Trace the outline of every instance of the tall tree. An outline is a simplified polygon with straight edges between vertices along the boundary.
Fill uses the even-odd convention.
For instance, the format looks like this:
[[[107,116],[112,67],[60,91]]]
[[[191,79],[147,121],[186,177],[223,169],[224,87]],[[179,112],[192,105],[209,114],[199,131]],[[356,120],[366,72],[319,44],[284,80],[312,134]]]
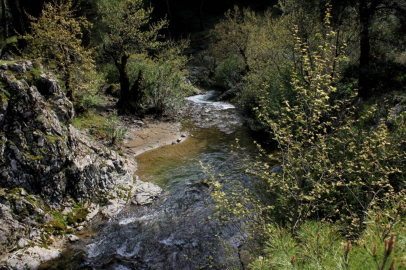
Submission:
[[[158,48],[162,43],[158,41],[159,34],[158,33],[163,27],[167,25],[167,20],[162,20],[157,23],[150,23],[150,17],[152,12],[152,8],[144,9],[142,0],[118,0],[114,1],[108,0],[104,0],[99,3],[99,9],[102,16],[102,22],[106,30],[103,47],[106,55],[111,58],[119,73],[119,77],[121,92],[118,106],[125,111],[135,113],[139,112],[139,107],[142,93],[139,87],[141,76],[138,76],[138,80],[131,86],[127,67],[128,61],[132,55],[145,52],[150,49]]]
[[[29,26],[30,22],[28,17],[31,16],[38,18],[40,16],[43,6],[45,0],[10,0],[8,1],[12,18],[14,30],[17,34],[24,35],[29,32]]]
[[[202,0],[200,5],[199,8],[199,12],[200,26],[200,30],[203,31],[205,30],[205,21],[203,13],[203,9],[205,2],[205,0]]]
[[[7,39],[8,37],[8,30],[7,15],[6,8],[7,8],[6,4],[6,0],[1,0],[2,10],[2,17],[3,29],[3,33],[4,39]]]
[[[170,5],[170,1],[169,0],[165,0],[167,11],[167,16],[168,16],[170,23],[173,19]],[[168,33],[170,39],[172,35],[171,30],[171,26],[169,23],[167,30],[168,28]]]
[[[26,23],[27,21],[24,14],[23,7],[21,3],[21,0],[13,0],[15,1],[10,1],[10,6],[13,19],[13,23],[14,29],[18,34],[24,35],[26,32]]]
[[[364,0],[359,0],[359,21],[361,29],[360,32],[360,52],[359,75],[359,89],[358,96],[364,98],[369,95],[369,87],[368,77],[370,61],[370,54],[371,50],[370,39],[370,30],[371,20],[375,12],[377,7],[385,1],[383,0],[376,0],[372,1]]]
[[[332,14],[335,27],[341,36],[340,28],[347,24],[352,20],[351,24],[358,25],[359,27],[352,26],[353,30],[358,32],[358,45],[353,45],[358,47],[359,56],[358,75],[358,96],[364,98],[371,96],[374,86],[371,82],[373,81],[371,65],[373,60],[374,44],[376,44],[376,40],[381,40],[381,35],[383,35],[382,29],[376,28],[374,24],[384,18],[388,20],[390,15],[394,15],[398,19],[406,16],[406,1],[402,0],[330,0],[333,7]],[[311,0],[307,1],[293,0],[284,0],[279,3],[288,3],[297,10],[297,7],[303,8],[306,11],[304,19],[308,20],[309,14],[315,15],[321,18],[317,13],[322,14],[325,9],[325,0]],[[310,29],[308,26],[305,30]],[[301,28],[300,23],[298,28]]]
[[[406,2],[398,0],[359,0],[358,6],[359,8],[360,39],[360,52],[359,75],[359,97],[364,98],[370,96],[371,92],[371,88],[369,75],[370,73],[371,51],[371,35],[370,30],[373,19],[377,16],[379,11],[384,10],[386,11],[382,16],[387,16],[387,11],[392,12],[402,14],[406,14]]]

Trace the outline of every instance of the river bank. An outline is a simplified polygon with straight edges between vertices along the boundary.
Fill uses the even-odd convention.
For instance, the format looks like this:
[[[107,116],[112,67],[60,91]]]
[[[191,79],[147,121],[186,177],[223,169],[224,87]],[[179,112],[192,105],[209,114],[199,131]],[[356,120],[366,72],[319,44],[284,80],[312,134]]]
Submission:
[[[147,151],[166,145],[174,145],[182,142],[186,140],[188,136],[188,132],[182,132],[182,125],[179,121],[173,120],[164,120],[166,119],[159,120],[151,118],[148,118],[136,121],[137,125],[131,128],[126,137],[126,141],[122,149],[124,153],[135,157]]]

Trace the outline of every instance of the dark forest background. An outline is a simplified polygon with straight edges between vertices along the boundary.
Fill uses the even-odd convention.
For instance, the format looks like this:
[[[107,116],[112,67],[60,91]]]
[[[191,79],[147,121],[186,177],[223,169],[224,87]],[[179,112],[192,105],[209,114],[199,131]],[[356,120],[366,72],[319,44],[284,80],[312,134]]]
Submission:
[[[175,0],[148,0],[145,4],[154,7],[153,17],[157,20],[166,16],[170,23],[170,30],[172,35],[177,36],[186,35],[192,32],[204,30],[215,24],[222,16],[226,11],[236,5],[243,7],[249,7],[255,10],[264,10],[277,4],[277,0],[240,0],[236,1],[226,0],[201,0],[197,1]],[[13,34],[14,31],[24,35],[29,29],[29,21],[25,13],[27,13],[35,17],[39,16],[43,7],[44,2],[53,2],[44,0],[16,0],[10,1],[2,0],[2,3],[10,13],[8,19],[8,35]],[[74,4],[81,7],[79,10],[91,17],[94,10],[94,5],[98,2],[94,0],[79,0]]]

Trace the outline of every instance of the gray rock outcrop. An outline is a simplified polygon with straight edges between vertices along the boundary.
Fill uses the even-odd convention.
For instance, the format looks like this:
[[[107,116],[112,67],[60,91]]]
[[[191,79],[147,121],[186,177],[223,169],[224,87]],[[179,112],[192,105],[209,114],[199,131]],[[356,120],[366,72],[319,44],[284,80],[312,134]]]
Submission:
[[[127,198],[122,191],[134,192],[134,173],[136,169],[135,161],[122,156],[93,140],[70,124],[75,114],[72,103],[67,99],[56,78],[50,73],[43,72],[33,60],[16,63],[0,70],[0,266],[5,265],[14,269],[34,269],[41,263],[60,254],[57,249],[37,247],[53,242],[55,232],[61,226],[51,213],[57,212],[68,215],[73,213],[73,199],[87,206],[87,218],[92,218],[102,209],[97,202],[107,197],[112,198],[120,196]],[[83,228],[83,220],[73,227]],[[72,231],[70,226],[65,226],[62,230]],[[77,240],[72,235],[70,241]],[[114,209],[117,214],[121,209]],[[5,254],[9,254],[7,258],[3,258]],[[126,206],[122,203],[120,207]]]
[[[117,181],[121,182],[120,178],[131,179],[135,169],[135,164],[103,146],[93,141],[73,127],[70,123],[74,115],[73,105],[66,97],[54,76],[49,73],[43,73],[36,83],[37,86],[31,85],[24,79],[17,79],[13,73],[2,70],[0,74],[2,84],[0,95],[0,186],[10,188],[23,188],[30,194],[42,195],[52,203],[59,203],[69,196],[77,199],[94,198],[102,191],[112,189]],[[21,77],[32,68],[32,63],[28,61],[18,64],[13,64],[13,69],[21,73]]]

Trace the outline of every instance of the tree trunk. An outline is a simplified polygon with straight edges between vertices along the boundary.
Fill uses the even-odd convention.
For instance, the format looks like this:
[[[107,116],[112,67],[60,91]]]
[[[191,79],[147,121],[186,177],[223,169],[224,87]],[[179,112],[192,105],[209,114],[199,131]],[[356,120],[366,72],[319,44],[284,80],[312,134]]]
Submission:
[[[127,73],[126,68],[129,56],[123,55],[121,58],[121,62],[115,62],[116,67],[117,67],[119,72],[120,88],[120,98],[118,102],[118,106],[122,108],[129,102],[130,94],[130,82],[129,77]]]
[[[41,15],[44,2],[44,0],[9,0],[9,7],[11,12],[14,30],[17,34],[24,35],[29,31],[29,26],[30,22],[26,14],[28,14],[36,18],[37,18]],[[51,0],[47,0],[47,2],[52,2]]]
[[[21,35],[25,35],[26,33],[25,19],[24,12],[23,8],[21,4],[21,0],[14,0],[10,2],[10,4],[11,11],[13,18],[13,22],[14,28],[17,33]]]
[[[131,88],[131,98],[135,103],[138,106],[140,103],[143,97],[143,91],[141,91],[141,87],[140,84],[142,80],[143,75],[142,74],[142,70],[139,70],[138,77]]]
[[[6,12],[6,0],[1,0],[2,10],[2,15],[3,31],[4,39],[6,40],[8,37],[8,28]]]
[[[359,76],[359,82],[358,86],[359,88],[358,97],[364,98],[368,96],[370,90],[369,87],[368,75],[369,71],[370,55],[371,46],[370,48],[370,39],[369,32],[370,20],[371,14],[366,0],[360,0],[359,8],[360,24],[361,28],[360,39],[360,53]]]
[[[205,1],[206,0],[202,0],[201,4],[199,8],[199,12],[200,24],[200,30],[203,31],[205,30],[205,26],[203,12],[203,8]]]
[[[72,76],[71,72],[72,68],[71,66],[68,71],[66,73],[65,80],[65,84],[67,91],[67,96],[69,100],[73,103],[75,102],[75,90],[73,86],[72,88],[71,78],[72,80]]]
[[[359,90],[358,97],[365,98],[371,95],[371,86],[369,74],[370,72],[370,61],[371,57],[370,52],[371,52],[370,37],[370,23],[379,5],[383,4],[385,2],[382,0],[360,0],[359,5],[359,17],[361,29],[360,38],[360,54],[359,77]]]
[[[173,23],[172,18],[173,20],[170,6],[170,4],[169,0],[165,0],[168,14],[169,20],[169,25],[167,29],[169,38],[171,39],[172,37],[171,26]]]
[[[250,72],[250,67],[248,61],[248,57],[247,57],[245,49],[241,48],[239,48],[240,55],[242,56],[245,66],[245,72],[248,73]]]

